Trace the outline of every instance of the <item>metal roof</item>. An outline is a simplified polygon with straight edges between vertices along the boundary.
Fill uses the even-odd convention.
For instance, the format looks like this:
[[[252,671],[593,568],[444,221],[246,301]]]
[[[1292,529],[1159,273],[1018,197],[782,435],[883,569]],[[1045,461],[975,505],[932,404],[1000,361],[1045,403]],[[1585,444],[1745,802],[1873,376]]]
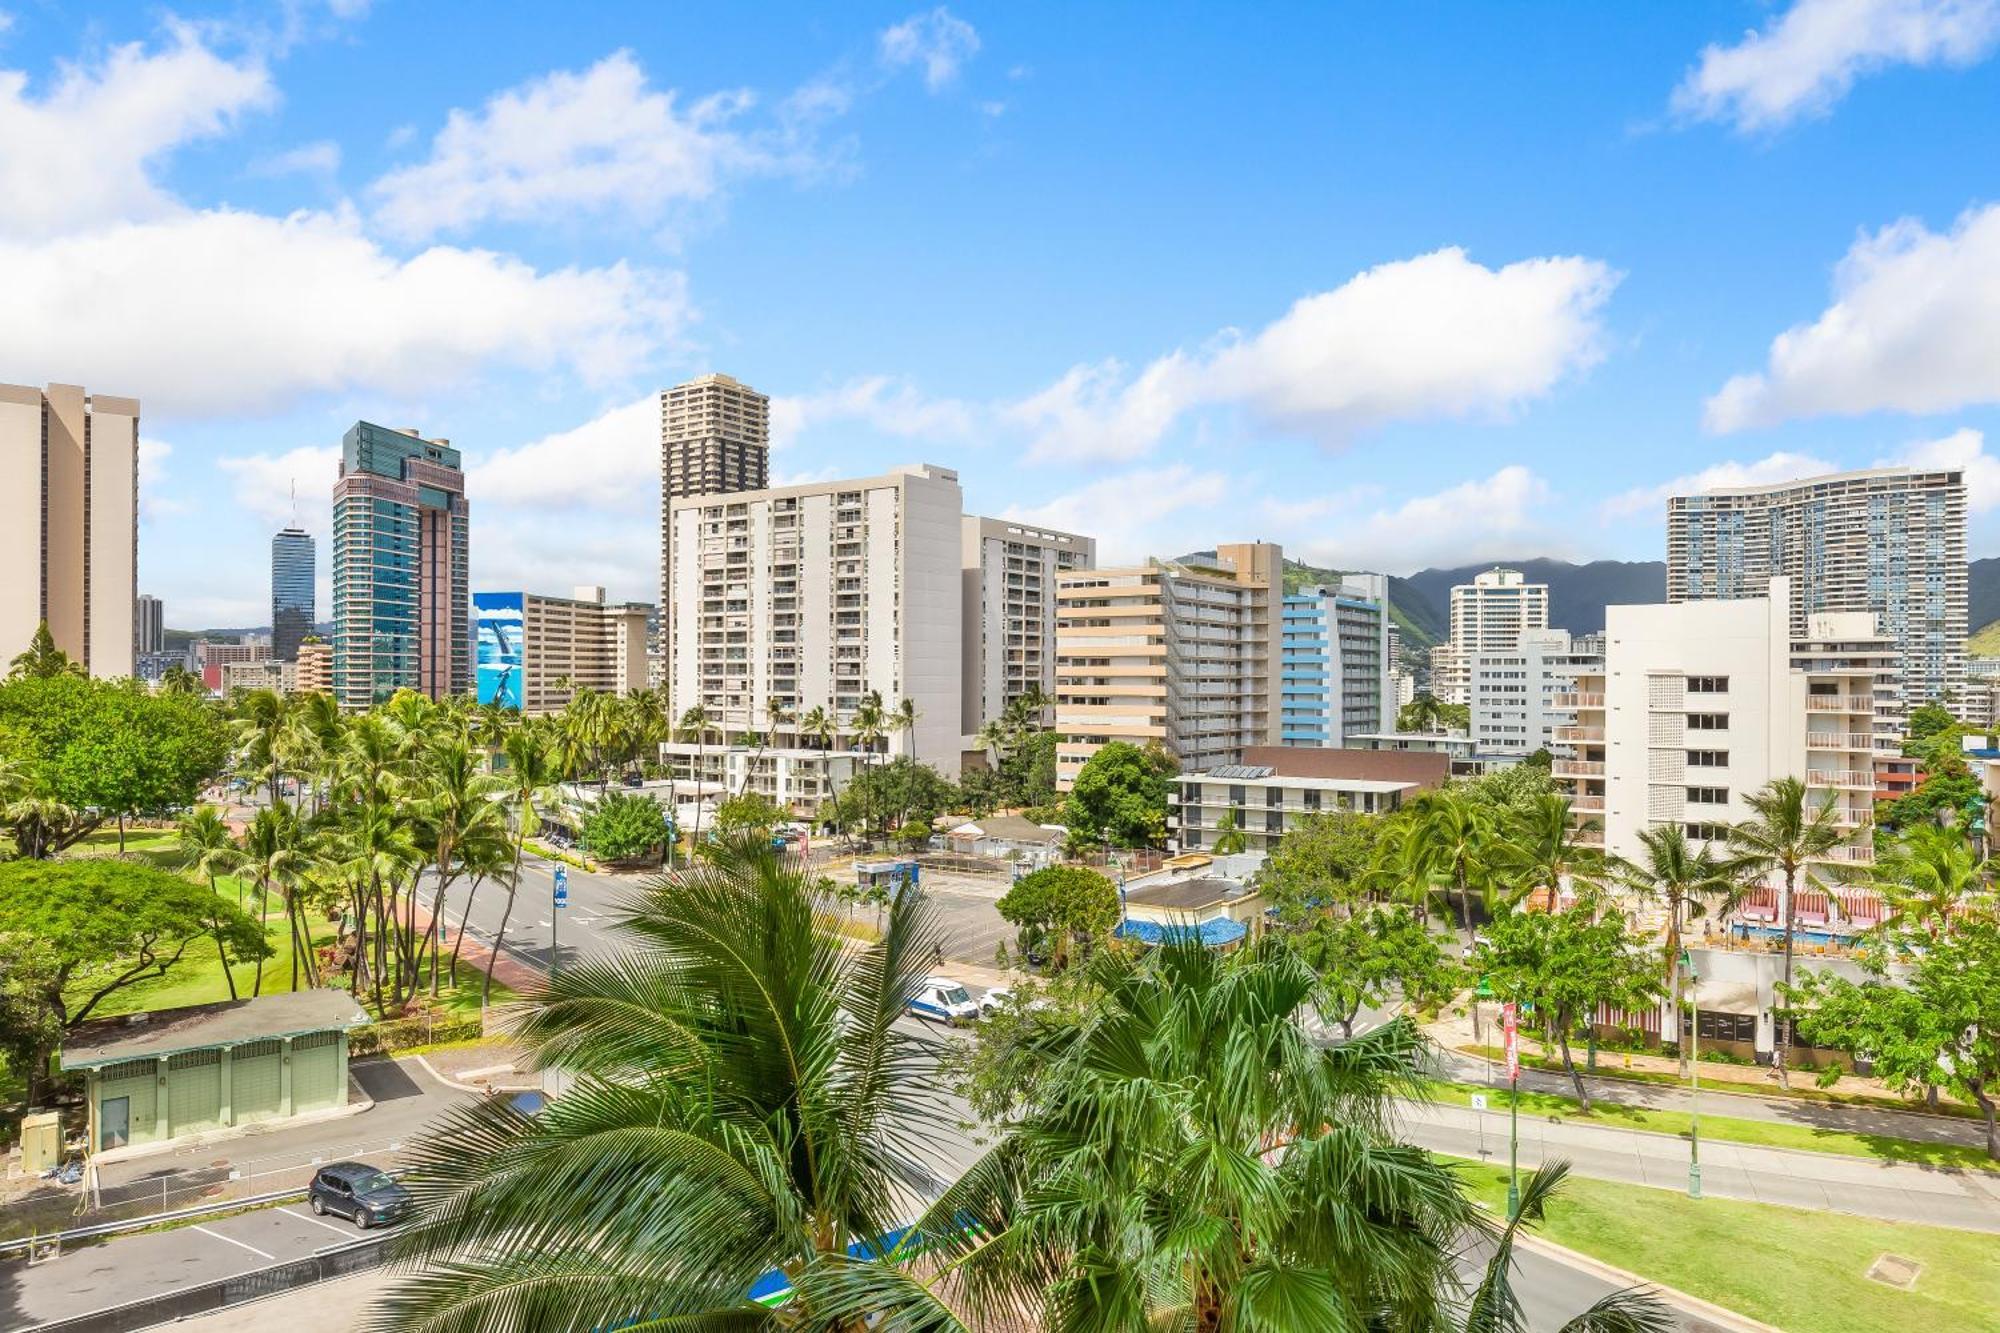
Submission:
[[[65,1070],[93,1068],[132,1059],[151,1058],[260,1040],[351,1028],[368,1023],[368,1016],[347,992],[320,988],[92,1021],[81,1026],[63,1044],[60,1063]]]
[[[1274,775],[1276,771],[1273,767],[1254,765],[1232,764],[1209,769],[1205,776],[1212,778],[1228,780],[1249,780],[1266,778]]]

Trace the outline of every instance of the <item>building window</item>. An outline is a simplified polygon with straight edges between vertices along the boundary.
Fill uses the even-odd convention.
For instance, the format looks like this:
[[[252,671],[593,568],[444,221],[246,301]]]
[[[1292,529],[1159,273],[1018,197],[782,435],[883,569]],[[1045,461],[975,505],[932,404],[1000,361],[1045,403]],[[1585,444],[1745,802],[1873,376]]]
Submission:
[[[1726,767],[1728,763],[1728,752],[1719,750],[1691,750],[1686,753],[1686,764],[1690,767]]]
[[[1728,792],[1726,788],[1701,786],[1685,788],[1685,799],[1688,804],[1722,805],[1728,803]]]
[[[1279,834],[1284,833],[1283,813],[1279,810],[1271,810],[1266,813],[1265,828],[1268,833]]]
[[[1714,731],[1727,730],[1729,714],[1725,713],[1689,713],[1686,720],[1687,729],[1699,731],[1705,730]]]
[[[1685,688],[1687,693],[1727,693],[1729,686],[1729,676],[1693,676],[1687,678]]]
[[[1701,1040],[1755,1043],[1758,1017],[1753,1014],[1739,1014],[1700,1009],[1697,1013],[1696,1030]]]
[[[1684,833],[1689,840],[1720,842],[1727,840],[1728,830],[1726,825],[1704,822],[1691,822],[1684,825]]]

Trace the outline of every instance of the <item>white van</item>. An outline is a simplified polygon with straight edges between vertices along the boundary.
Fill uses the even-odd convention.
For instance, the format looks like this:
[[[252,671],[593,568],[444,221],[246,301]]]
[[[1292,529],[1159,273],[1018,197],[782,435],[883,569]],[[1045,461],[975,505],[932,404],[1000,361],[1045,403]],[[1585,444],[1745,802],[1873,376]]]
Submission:
[[[974,1021],[980,1016],[979,1007],[964,986],[950,978],[933,976],[925,979],[911,996],[906,1007],[908,1012],[920,1018],[957,1025]]]

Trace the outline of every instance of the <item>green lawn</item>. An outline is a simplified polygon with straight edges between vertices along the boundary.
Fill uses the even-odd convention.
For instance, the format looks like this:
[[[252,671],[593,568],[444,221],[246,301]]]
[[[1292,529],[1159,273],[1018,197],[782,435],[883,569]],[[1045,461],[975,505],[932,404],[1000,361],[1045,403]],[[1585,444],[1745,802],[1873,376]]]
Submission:
[[[1703,1113],[1700,1132],[1705,1139],[1918,1164],[2000,1172],[2000,1163],[1988,1158],[1982,1149],[1970,1145],[1928,1143],[1887,1136],[1823,1129],[1805,1125],[1767,1122]],[[1581,1114],[1574,1098],[1526,1090],[1519,1095],[1522,1113],[1559,1115],[1579,1121],[1688,1137],[1693,1117],[1683,1112],[1649,1109],[1596,1099],[1588,1116]],[[1506,1089],[1464,1084],[1433,1084],[1432,1092],[1440,1102],[1469,1106],[1472,1093],[1487,1093],[1491,1110],[1505,1112],[1509,1103]]]
[[[1985,1333],[2000,1331],[2000,1236],[1906,1223],[1888,1223],[1838,1214],[1711,1198],[1695,1201],[1674,1192],[1571,1177],[1536,1234],[1595,1258],[1795,1333],[1881,1333],[1885,1330]],[[1906,1292],[1865,1278],[1869,1267],[1886,1252],[1923,1265],[1913,1289]],[[1505,1209],[1505,1169],[1463,1167],[1475,1195],[1499,1214]]]

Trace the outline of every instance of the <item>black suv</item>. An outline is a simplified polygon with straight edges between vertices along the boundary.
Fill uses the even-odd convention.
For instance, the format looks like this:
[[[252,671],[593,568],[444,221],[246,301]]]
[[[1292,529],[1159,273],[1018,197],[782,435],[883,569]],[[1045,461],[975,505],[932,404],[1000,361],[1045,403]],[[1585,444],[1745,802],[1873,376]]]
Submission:
[[[316,1174],[309,1188],[308,1202],[315,1214],[324,1215],[330,1213],[351,1219],[362,1229],[399,1220],[409,1211],[412,1200],[408,1191],[385,1172],[363,1163],[348,1161],[323,1167]]]

